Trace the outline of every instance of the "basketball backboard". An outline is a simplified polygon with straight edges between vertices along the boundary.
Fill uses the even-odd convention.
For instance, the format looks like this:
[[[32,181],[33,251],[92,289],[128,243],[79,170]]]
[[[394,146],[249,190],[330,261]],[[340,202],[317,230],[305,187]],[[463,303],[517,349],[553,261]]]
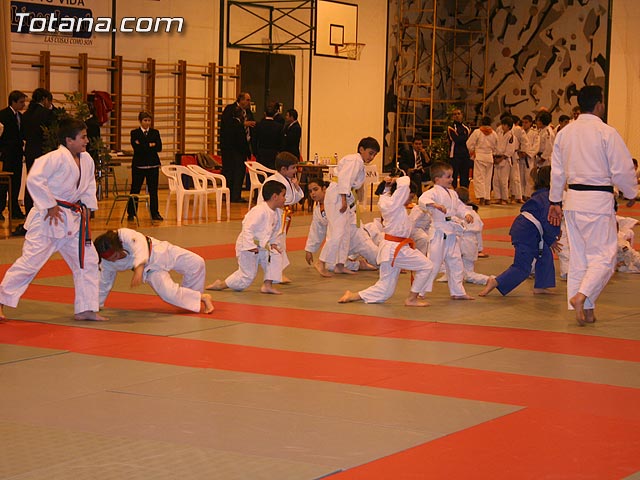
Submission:
[[[346,44],[357,44],[358,11],[358,6],[353,4],[327,0],[318,0],[316,10],[316,23],[315,54],[340,58],[349,58],[347,53],[343,52],[342,47]]]

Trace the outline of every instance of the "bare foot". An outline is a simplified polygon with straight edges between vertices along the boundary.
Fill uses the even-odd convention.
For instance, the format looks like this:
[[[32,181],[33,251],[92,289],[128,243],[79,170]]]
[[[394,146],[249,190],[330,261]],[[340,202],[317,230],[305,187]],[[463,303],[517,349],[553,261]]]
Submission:
[[[338,263],[334,269],[334,273],[337,274],[347,274],[354,275],[357,273],[348,269],[343,265],[339,266]]]
[[[282,294],[282,292],[276,289],[271,285],[269,285],[263,284],[260,290],[261,293],[278,295]]]
[[[4,305],[0,304],[0,322],[3,322],[8,320],[8,318],[4,315],[3,308]]]
[[[495,276],[490,276],[485,287],[478,295],[482,297],[486,296],[494,289],[498,286],[498,283]]]
[[[377,270],[377,267],[369,263],[363,258],[359,258],[358,263],[359,261],[359,270],[362,271],[373,271]]]
[[[453,295],[450,297],[454,300],[475,300],[475,298],[467,294],[463,295]]]
[[[572,297],[569,302],[574,309],[576,316],[576,320],[579,326],[584,326],[586,323],[586,319],[584,307],[584,303],[586,299],[586,295],[578,293]]]
[[[280,283],[283,284],[290,284],[291,282],[291,280],[283,274]]]
[[[202,313],[208,314],[213,312],[215,308],[213,303],[212,301],[212,297],[208,294],[202,294],[201,297],[201,303],[203,304],[201,308]]]
[[[338,301],[338,303],[347,303],[362,300],[358,293],[347,290],[343,295]]]
[[[534,287],[533,292],[534,295],[539,294],[555,295],[556,292],[553,290],[549,288],[535,288]]]
[[[423,307],[430,306],[429,302],[419,300],[417,296],[413,297],[412,295],[405,300],[404,304],[405,306],[418,307]]]
[[[205,287],[205,290],[214,291],[219,291],[224,289],[228,287],[227,286],[225,282],[219,279],[217,279],[211,284]]]
[[[489,256],[489,255],[483,252],[479,252],[478,254],[478,258],[488,258]]]
[[[585,323],[595,323],[596,321],[594,310],[595,309],[584,309],[585,319]]]
[[[331,277],[332,277],[332,274],[326,269],[326,265],[322,262],[316,262],[313,266],[318,272],[321,276],[326,278]]]
[[[108,318],[101,315],[97,312],[91,311],[85,311],[74,315],[74,320],[81,321],[108,321]]]

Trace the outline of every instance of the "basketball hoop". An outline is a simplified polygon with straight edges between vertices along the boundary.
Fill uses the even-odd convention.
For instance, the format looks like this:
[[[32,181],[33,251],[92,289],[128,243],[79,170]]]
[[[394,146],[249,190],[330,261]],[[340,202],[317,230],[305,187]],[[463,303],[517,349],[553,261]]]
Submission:
[[[346,43],[341,46],[336,46],[336,55],[345,57],[351,60],[359,60],[361,56],[362,51],[367,44],[361,43]]]

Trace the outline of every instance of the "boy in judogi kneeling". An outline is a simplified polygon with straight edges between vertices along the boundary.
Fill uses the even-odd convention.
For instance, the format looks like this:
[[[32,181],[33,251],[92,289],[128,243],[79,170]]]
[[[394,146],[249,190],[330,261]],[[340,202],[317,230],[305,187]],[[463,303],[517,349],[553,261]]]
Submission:
[[[270,294],[279,294],[283,293],[273,288],[273,283],[280,283],[282,278],[282,259],[280,247],[276,242],[281,226],[282,210],[284,206],[286,189],[284,185],[278,181],[271,180],[264,183],[262,190],[263,202],[252,208],[245,216],[242,223],[242,229],[236,241],[236,252],[239,268],[223,281],[219,279],[205,288],[209,290],[222,290],[228,288],[238,291],[246,289],[254,280],[257,274],[258,266],[261,266],[264,272],[264,280],[260,292]]]

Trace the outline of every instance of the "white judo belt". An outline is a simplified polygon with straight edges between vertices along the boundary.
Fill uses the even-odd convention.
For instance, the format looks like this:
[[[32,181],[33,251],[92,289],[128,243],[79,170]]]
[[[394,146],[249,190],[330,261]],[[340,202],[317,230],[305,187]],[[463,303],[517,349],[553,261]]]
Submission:
[[[543,235],[543,229],[541,224],[530,212],[526,211],[521,211],[520,214],[521,215],[535,225],[540,235],[540,239],[538,249],[539,250],[538,254],[539,258],[542,254],[544,244]]]

